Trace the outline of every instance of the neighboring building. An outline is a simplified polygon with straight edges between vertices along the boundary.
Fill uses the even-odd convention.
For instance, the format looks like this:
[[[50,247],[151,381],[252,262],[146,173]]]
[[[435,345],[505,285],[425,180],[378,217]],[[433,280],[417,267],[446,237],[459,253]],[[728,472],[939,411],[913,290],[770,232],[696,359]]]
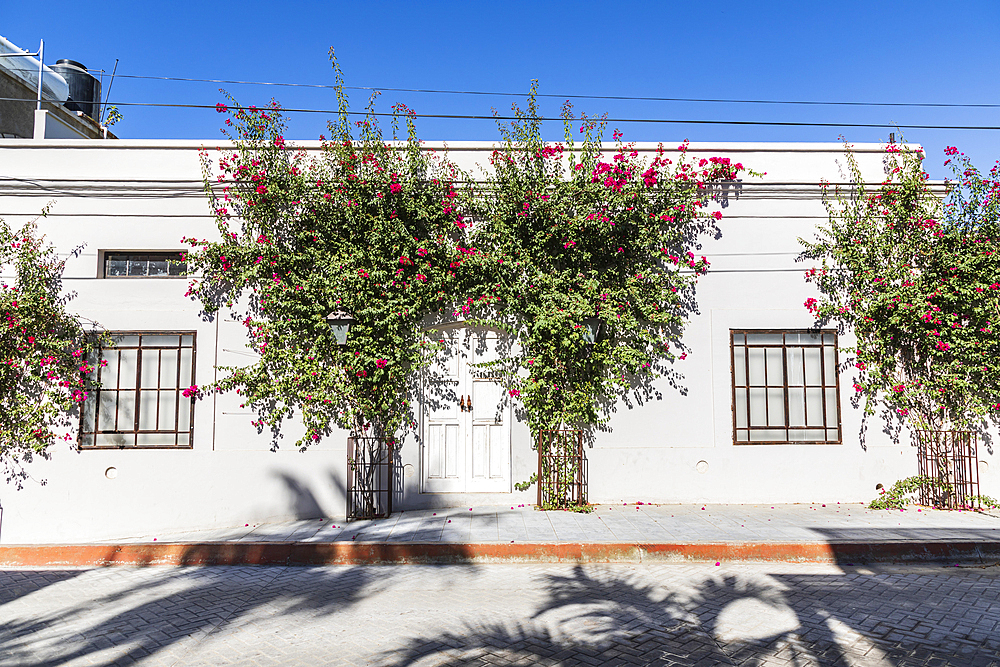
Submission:
[[[294,449],[295,425],[288,427],[279,451],[271,451],[270,433],[258,434],[237,396],[212,396],[195,402],[181,394],[189,384],[212,385],[218,365],[237,365],[252,360],[242,325],[229,317],[206,318],[165,259],[182,249],[181,237],[213,237],[218,233],[203,190],[198,150],[216,150],[217,142],[6,140],[0,141],[0,215],[13,225],[36,216],[48,201],[56,200],[40,230],[67,255],[65,288],[74,295],[70,309],[123,336],[107,370],[100,405],[84,417],[80,446],[55,445],[49,461],[35,461],[24,489],[0,489],[3,518],[0,539],[3,543],[89,540],[324,515],[342,519],[345,511],[346,432],[302,452]],[[851,368],[836,350],[852,341],[831,331],[809,335],[813,320],[802,304],[815,290],[804,281],[798,237],[810,237],[826,216],[818,183],[842,181],[843,147],[838,144],[692,144],[694,156],[724,155],[768,174],[764,179],[749,178],[728,195],[718,239],[705,238],[703,251],[712,261],[712,271],[698,283],[698,311],[686,331],[687,358],[678,364],[680,390],[664,377],[650,398],[616,406],[608,431],[598,432],[587,453],[591,502],[734,503],[862,501],[875,496],[875,487],[916,473],[916,454],[905,437],[897,443],[885,433],[880,417],[870,418],[862,440],[862,411],[852,403]],[[498,387],[468,371],[476,351],[462,357],[463,323],[449,324],[460,356],[448,371],[459,395],[472,396],[472,412],[446,405],[433,411],[416,405],[420,428],[403,440],[396,509],[485,503],[512,504],[534,502],[534,491],[514,492],[513,483],[527,479],[537,466],[526,426],[509,409],[497,420]],[[465,168],[488,161],[491,143],[448,143],[449,156]],[[862,144],[853,147],[870,182],[883,180],[884,145]],[[1000,493],[1000,475],[984,446],[980,448],[982,493]],[[657,146],[639,143],[635,149],[650,156]]]
[[[71,139],[115,139],[114,135],[99,123],[101,94],[101,82],[91,75],[82,64],[71,60],[60,60],[52,67],[41,67],[36,57],[8,54],[20,54],[23,50],[0,36],[0,138]],[[38,86],[40,69],[42,82],[40,105]]]

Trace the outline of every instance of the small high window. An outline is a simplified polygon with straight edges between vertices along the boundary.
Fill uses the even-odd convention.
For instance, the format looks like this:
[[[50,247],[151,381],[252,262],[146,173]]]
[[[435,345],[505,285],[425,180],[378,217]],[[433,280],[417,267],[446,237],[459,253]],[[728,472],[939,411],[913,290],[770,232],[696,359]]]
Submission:
[[[105,251],[103,255],[103,277],[108,278],[133,277],[181,277],[186,270],[186,263],[182,259],[182,251],[144,252]]]
[[[121,332],[113,335],[114,345],[101,350],[91,380],[97,386],[83,403],[80,448],[190,448],[192,444],[194,399],[184,395],[184,390],[194,384],[195,336],[194,332]]]
[[[837,444],[841,442],[840,411],[837,351],[837,336],[835,331],[781,331],[735,330],[731,333],[734,444],[817,443]]]

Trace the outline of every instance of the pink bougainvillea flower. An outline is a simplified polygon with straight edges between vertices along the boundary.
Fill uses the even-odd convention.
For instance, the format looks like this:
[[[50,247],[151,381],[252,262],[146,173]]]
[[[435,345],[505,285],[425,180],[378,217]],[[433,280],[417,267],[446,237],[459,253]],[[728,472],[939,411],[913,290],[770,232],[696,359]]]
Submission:
[[[182,395],[187,398],[189,398],[197,395],[199,391],[199,387],[193,384],[182,391]]]
[[[377,359],[375,363],[378,368],[384,368],[388,365],[388,361],[384,359],[379,358],[381,359]]]

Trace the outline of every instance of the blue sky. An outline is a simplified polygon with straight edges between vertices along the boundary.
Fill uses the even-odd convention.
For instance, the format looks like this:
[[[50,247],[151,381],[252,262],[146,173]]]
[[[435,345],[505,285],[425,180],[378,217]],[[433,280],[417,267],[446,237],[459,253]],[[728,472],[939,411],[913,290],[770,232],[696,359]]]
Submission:
[[[0,12],[0,34],[30,51],[44,38],[47,65],[64,56],[109,72],[119,58],[118,74],[328,84],[334,82],[326,51],[334,46],[349,86],[526,92],[532,78],[540,79],[540,92],[559,95],[597,95],[873,102],[1000,103],[994,68],[1000,45],[1000,1],[984,1],[702,2],[435,2],[265,2],[216,3],[177,1],[118,2],[84,10],[78,2],[8,3]],[[577,100],[576,110],[622,118],[653,118],[1000,126],[1000,109],[820,106],[597,100]],[[857,142],[884,140],[890,129],[659,124],[618,124],[629,141],[836,141],[840,133]],[[213,111],[120,106],[125,118],[114,129],[123,138],[218,138],[221,116]],[[985,168],[1000,158],[1000,131],[905,130],[906,140],[926,145],[932,177],[944,177],[942,147],[955,144]],[[111,89],[110,101],[214,104],[222,99],[217,84],[118,78]],[[504,113],[516,97],[385,92],[378,101],[381,111],[400,101],[422,113],[490,114],[492,107]],[[226,84],[241,104],[262,104],[273,96],[288,108],[334,109],[332,90]],[[496,139],[496,127],[491,121],[424,119],[417,125],[422,139]],[[324,130],[329,114],[296,114],[291,118],[290,138],[315,139]],[[545,115],[556,115],[563,99],[546,97],[541,104]],[[350,90],[353,109],[363,110],[368,93]],[[562,128],[552,123],[546,132],[557,140]]]

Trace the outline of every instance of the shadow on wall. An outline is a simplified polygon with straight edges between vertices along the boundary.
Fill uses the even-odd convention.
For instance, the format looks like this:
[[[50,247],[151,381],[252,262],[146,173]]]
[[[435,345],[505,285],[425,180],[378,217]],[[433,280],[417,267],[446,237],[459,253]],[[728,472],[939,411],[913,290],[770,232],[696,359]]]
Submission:
[[[331,512],[326,511],[314,491],[298,479],[284,472],[274,474],[284,485],[289,495],[290,512],[296,520],[330,518]],[[347,492],[344,482],[338,478],[337,473],[331,470],[327,476],[329,480],[329,487],[320,493],[321,497],[328,495],[331,490],[337,506],[342,507],[346,505]]]

